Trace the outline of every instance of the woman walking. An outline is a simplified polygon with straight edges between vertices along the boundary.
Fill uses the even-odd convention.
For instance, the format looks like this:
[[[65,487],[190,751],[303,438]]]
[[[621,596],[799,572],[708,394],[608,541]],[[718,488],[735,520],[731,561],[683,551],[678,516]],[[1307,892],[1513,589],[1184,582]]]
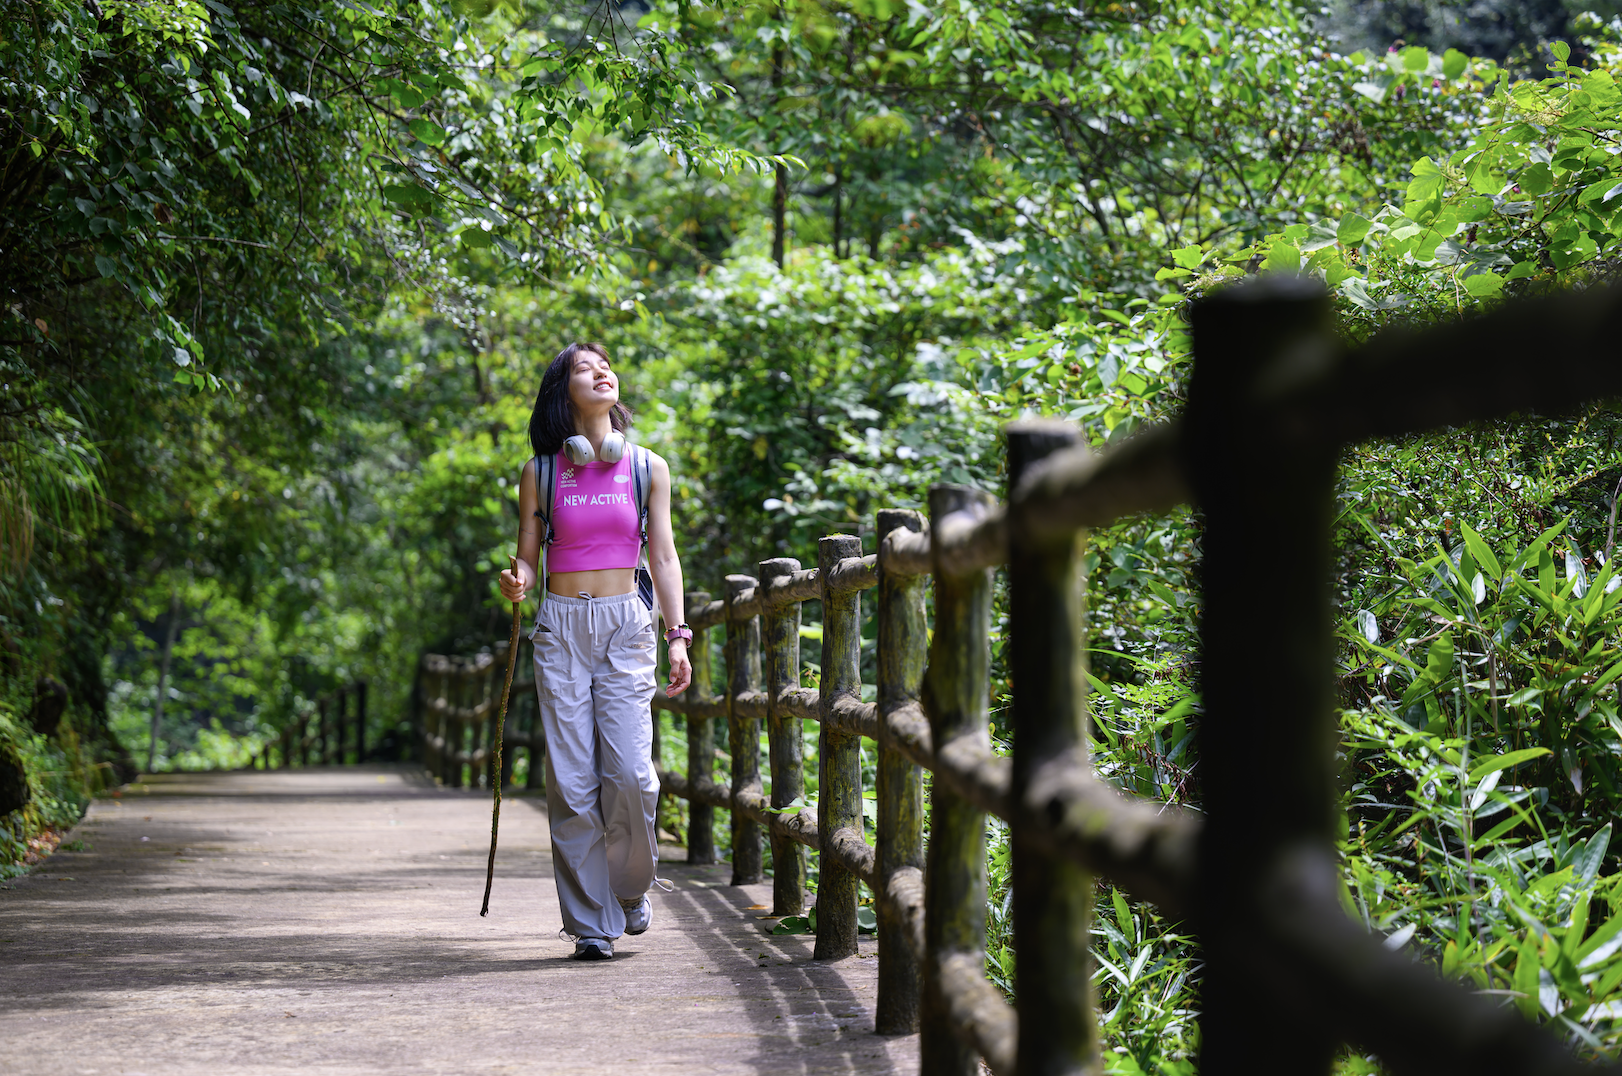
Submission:
[[[686,648],[693,634],[683,620],[683,583],[670,520],[670,474],[665,460],[624,440],[633,415],[619,400],[619,381],[602,344],[575,342],[558,354],[543,375],[528,431],[535,456],[523,467],[519,485],[520,527],[516,568],[501,572],[500,588],[507,601],[521,601],[534,583],[543,584],[533,638],[539,708],[546,739],[546,789],[554,871],[565,933],[574,938],[576,959],[610,960],[615,938],[648,930],[658,848],[655,817],[659,783],[653,759],[650,705],[655,683],[654,594],[667,624],[670,671],[667,696],[684,691],[692,675]],[[639,587],[644,545],[652,594]]]

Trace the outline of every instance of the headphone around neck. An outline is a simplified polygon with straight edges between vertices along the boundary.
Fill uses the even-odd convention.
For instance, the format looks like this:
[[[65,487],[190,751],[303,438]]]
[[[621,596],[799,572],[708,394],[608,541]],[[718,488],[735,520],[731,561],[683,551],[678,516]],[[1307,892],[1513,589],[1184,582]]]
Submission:
[[[572,464],[583,465],[598,461],[613,463],[622,459],[626,453],[627,441],[619,431],[610,431],[603,439],[600,455],[594,452],[588,438],[582,435],[571,436],[563,443],[562,452]]]

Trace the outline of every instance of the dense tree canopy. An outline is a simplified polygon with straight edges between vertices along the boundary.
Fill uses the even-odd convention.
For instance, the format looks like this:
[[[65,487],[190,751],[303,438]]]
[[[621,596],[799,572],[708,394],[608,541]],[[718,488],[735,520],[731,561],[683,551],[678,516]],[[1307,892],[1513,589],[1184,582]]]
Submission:
[[[1621,214],[1622,21],[1554,4],[1083,3],[851,0],[621,5],[523,2],[249,5],[183,0],[0,0],[0,765],[25,768],[33,798],[4,819],[4,862],[152,753],[157,767],[233,766],[336,683],[369,679],[374,739],[405,726],[418,656],[487,646],[505,619],[492,579],[510,549],[527,417],[542,365],[567,341],[605,340],[623,374],[639,438],[671,461],[680,549],[695,588],[779,554],[814,560],[817,535],[868,532],[878,506],[916,506],[939,480],[1002,488],[1001,423],[1027,413],[1069,417],[1101,449],[1180,409],[1191,348],[1183,316],[1188,299],[1252,273],[1307,272],[1329,287],[1349,338],[1398,323],[1462,318],[1516,296],[1615,279]],[[1622,1039],[1622,892],[1608,824],[1622,794],[1622,592],[1613,563],[1622,430],[1615,403],[1357,448],[1342,465],[1336,592],[1341,605],[1346,908],[1376,929],[1601,1052]],[[1198,808],[1198,515],[1185,513],[1093,534],[1089,554],[1098,765],[1121,788]],[[1115,1072],[1189,1071],[1198,964],[1180,930],[1114,894],[1100,900],[1100,985]],[[988,971],[1010,990],[1014,957],[999,895],[991,907]],[[57,725],[34,703],[59,683],[71,702]],[[1005,892],[1008,853],[997,839],[991,874]],[[1259,691],[1270,641],[1257,640]]]

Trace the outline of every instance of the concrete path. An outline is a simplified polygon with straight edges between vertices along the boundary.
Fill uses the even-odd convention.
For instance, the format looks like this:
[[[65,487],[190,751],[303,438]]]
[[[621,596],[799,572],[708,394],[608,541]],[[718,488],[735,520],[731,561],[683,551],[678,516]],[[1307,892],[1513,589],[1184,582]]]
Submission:
[[[671,848],[661,870],[677,891],[656,895],[653,929],[639,938],[622,938],[611,963],[578,964],[559,930],[545,815],[537,799],[506,800],[490,917],[479,918],[489,831],[489,801],[483,794],[440,790],[405,767],[359,767],[270,773],[169,775],[126,789],[119,800],[99,800],[68,840],[84,842],[85,851],[59,851],[31,875],[0,886],[0,1071],[21,1076],[72,1074],[434,1073],[911,1074],[917,1071],[917,1037],[883,1038],[872,1033],[876,959],[868,939],[858,957],[835,964],[812,962],[810,938],[763,935],[770,886],[732,888],[726,867],[688,868]]]

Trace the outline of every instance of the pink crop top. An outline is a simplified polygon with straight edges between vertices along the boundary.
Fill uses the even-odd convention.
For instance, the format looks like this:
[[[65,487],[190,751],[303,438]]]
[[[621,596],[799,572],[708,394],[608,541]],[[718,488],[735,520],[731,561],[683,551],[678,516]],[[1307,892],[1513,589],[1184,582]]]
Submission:
[[[556,462],[556,490],[552,512],[553,542],[546,552],[547,572],[565,572],[638,567],[640,548],[640,519],[631,469],[631,452],[627,454],[617,463],[596,462],[584,465],[573,464],[560,454]]]

